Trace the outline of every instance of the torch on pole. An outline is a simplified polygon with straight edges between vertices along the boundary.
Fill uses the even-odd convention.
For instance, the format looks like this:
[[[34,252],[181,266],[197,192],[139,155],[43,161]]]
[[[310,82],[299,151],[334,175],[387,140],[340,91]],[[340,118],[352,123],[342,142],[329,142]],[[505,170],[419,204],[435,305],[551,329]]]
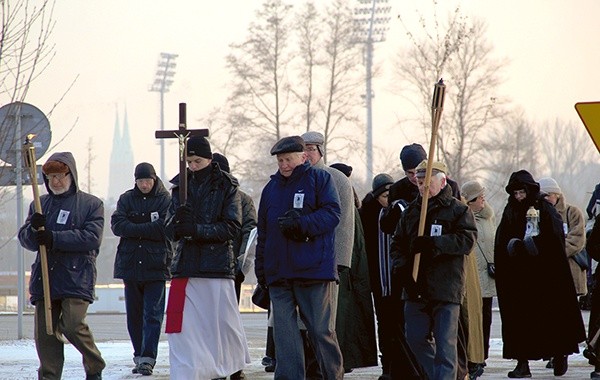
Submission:
[[[51,300],[46,246],[44,245],[39,245],[40,262],[42,273],[43,295],[44,301],[46,333],[53,336],[52,313]],[[35,135],[30,133],[26,138],[24,146],[25,163],[29,171],[33,191],[34,203],[35,212],[42,214],[42,210],[38,185],[37,180],[37,172],[35,148],[31,140]],[[44,230],[43,226],[38,229],[40,230]]]
[[[426,173],[424,183],[424,189],[422,195],[422,200],[418,230],[418,236],[423,236],[425,227],[428,204],[428,198],[432,170],[432,166],[435,150],[435,146],[437,138],[437,134],[443,109],[445,93],[445,85],[442,78],[434,85],[434,89],[431,109],[432,125],[432,130],[427,162]],[[420,262],[420,257],[421,253],[415,253],[413,267],[412,275],[415,282],[417,281]]]

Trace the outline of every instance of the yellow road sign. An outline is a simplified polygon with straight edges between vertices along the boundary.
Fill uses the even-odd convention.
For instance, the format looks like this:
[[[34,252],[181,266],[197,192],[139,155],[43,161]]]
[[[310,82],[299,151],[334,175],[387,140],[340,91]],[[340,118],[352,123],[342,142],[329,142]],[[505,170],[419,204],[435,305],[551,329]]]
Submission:
[[[575,108],[585,126],[597,149],[600,153],[600,102],[581,102],[575,104]]]

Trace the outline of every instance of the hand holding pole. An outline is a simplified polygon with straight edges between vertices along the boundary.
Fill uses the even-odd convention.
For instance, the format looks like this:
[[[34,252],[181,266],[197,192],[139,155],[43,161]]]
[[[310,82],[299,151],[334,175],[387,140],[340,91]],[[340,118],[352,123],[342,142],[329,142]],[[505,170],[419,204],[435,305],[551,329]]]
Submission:
[[[40,263],[42,274],[43,296],[44,301],[46,333],[53,336],[51,297],[47,259],[46,245],[40,245],[39,247]],[[25,163],[29,171],[33,191],[34,203],[35,212],[42,214],[42,210],[38,185],[37,180],[37,168],[36,163],[35,148],[31,141],[31,139],[36,135],[28,134],[24,146]],[[38,229],[38,231],[45,230],[44,225]]]

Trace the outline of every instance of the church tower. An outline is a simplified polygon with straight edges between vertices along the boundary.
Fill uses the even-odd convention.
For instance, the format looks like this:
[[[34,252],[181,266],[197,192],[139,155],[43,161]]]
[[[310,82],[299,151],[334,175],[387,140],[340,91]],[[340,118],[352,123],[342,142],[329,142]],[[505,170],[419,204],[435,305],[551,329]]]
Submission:
[[[134,181],[133,173],[134,171],[134,161],[131,143],[128,121],[127,109],[125,107],[123,123],[123,129],[120,128],[118,109],[116,110],[116,114],[111,155],[110,158],[109,181],[109,186],[106,203],[110,208],[115,206],[120,194],[133,187]]]

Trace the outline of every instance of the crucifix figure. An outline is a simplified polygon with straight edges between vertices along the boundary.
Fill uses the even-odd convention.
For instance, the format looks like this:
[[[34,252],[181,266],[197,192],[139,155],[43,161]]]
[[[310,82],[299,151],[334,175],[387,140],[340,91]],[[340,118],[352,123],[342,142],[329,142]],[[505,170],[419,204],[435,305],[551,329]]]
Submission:
[[[179,103],[179,128],[176,130],[163,130],[155,131],[155,138],[177,138],[179,143],[179,199],[181,205],[185,205],[187,200],[187,164],[186,160],[187,152],[187,141],[189,137],[198,136],[208,137],[208,129],[201,129],[191,130],[187,129],[186,118],[186,103]]]

